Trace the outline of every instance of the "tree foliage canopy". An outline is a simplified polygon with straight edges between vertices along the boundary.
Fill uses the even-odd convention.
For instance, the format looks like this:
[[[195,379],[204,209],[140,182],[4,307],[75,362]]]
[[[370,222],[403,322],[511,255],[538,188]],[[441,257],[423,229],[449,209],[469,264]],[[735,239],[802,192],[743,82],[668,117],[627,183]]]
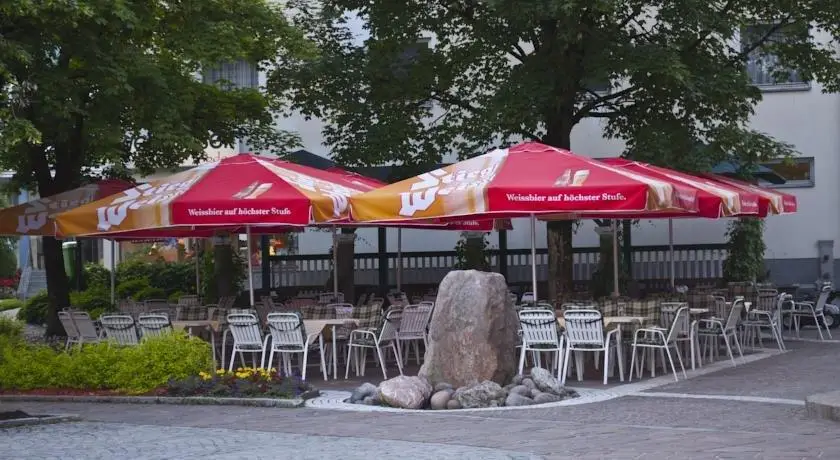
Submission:
[[[209,0],[198,2],[150,0],[10,0],[0,5],[0,139],[0,167],[17,171],[17,179],[24,184],[38,184],[41,193],[54,193],[78,184],[84,174],[105,164],[119,167],[130,164],[141,172],[177,166],[189,158],[202,159],[209,140],[214,136],[226,144],[243,135],[259,147],[269,145],[280,150],[297,140],[295,136],[275,130],[271,109],[276,102],[252,89],[234,90],[201,82],[200,71],[237,59],[264,64],[279,54],[299,57],[309,51],[308,42],[286,20],[282,11],[261,0]]]
[[[778,56],[777,77],[794,68],[807,80],[818,80],[830,91],[838,89],[840,65],[826,42],[813,39],[816,31],[836,37],[840,23],[840,4],[818,0],[791,3],[779,0],[656,2],[636,0],[428,1],[294,0],[297,23],[317,41],[323,53],[317,63],[286,60],[272,80],[273,91],[286,94],[303,113],[326,120],[325,136],[339,162],[347,164],[375,164],[395,160],[411,163],[437,161],[449,151],[468,157],[492,144],[532,139],[567,148],[571,129],[585,118],[602,118],[605,135],[626,141],[629,157],[689,168],[702,168],[723,157],[736,155],[748,161],[792,153],[791,147],[750,129],[747,123],[762,93],[751,84],[744,66],[750,53]],[[405,54],[420,37],[431,37],[432,47]],[[769,24],[758,33],[743,33],[747,26]],[[598,85],[609,85],[609,92],[594,91]],[[353,29],[364,22],[363,34]]]
[[[240,61],[265,66],[279,56],[302,61],[316,50],[297,28],[289,24],[283,8],[265,0],[7,0],[0,3],[0,169],[15,170],[15,185],[29,186],[45,197],[77,187],[104,166],[123,176],[127,165],[142,174],[178,166],[189,160],[205,160],[205,151],[213,138],[227,145],[245,137],[254,148],[281,151],[297,143],[297,135],[276,130],[274,115],[278,100],[251,88],[236,88],[229,82],[202,82],[202,72],[227,63]],[[51,309],[47,334],[63,333],[54,311],[69,305],[68,289],[59,242],[45,237],[43,246]]]

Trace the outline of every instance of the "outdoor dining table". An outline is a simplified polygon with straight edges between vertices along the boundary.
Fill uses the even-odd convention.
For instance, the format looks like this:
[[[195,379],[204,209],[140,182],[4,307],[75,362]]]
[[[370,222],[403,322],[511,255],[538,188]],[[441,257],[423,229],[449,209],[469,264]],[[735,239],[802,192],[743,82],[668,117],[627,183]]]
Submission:
[[[331,327],[332,333],[332,344],[333,378],[336,379],[338,374],[337,359],[337,347],[336,328],[347,325],[354,327],[358,327],[358,320],[350,318],[345,319],[308,320],[303,321],[304,327],[308,335],[312,335],[316,334],[322,339],[323,330],[327,327]]]
[[[604,316],[603,319],[604,327],[607,328],[615,324],[617,328],[620,328],[622,324],[640,324],[652,320],[652,318],[643,316]],[[565,327],[565,320],[562,316],[557,318],[558,323],[561,327]]]
[[[215,336],[220,330],[221,326],[221,322],[217,320],[191,320],[187,321],[171,321],[172,329],[183,330],[187,330],[192,334],[192,329],[202,329],[209,330],[210,332],[212,355],[214,365],[217,365],[217,359],[215,343]]]

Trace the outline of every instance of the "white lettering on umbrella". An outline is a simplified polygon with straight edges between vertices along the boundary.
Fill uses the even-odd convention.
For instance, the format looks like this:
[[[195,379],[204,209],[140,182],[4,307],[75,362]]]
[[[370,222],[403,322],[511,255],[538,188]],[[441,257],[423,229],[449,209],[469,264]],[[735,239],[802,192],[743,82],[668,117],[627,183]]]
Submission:
[[[129,210],[136,210],[146,206],[166,205],[188,190],[201,176],[197,175],[185,181],[161,184],[156,186],[148,184],[142,184],[134,188],[124,191],[123,195],[113,200],[109,206],[97,208],[97,229],[101,231],[107,231],[122,224],[127,217]]]
[[[18,216],[17,232],[26,234],[25,233],[42,228],[47,222],[48,217],[52,217],[59,213],[88,203],[92,201],[98,186],[91,185],[76,190],[75,193],[65,192],[65,197],[57,199],[53,198],[42,198],[26,204],[27,206],[22,215]]]
[[[432,206],[439,196],[447,196],[456,192],[474,192],[473,198],[479,208],[483,207],[483,190],[493,179],[507,154],[507,150],[497,150],[456,165],[461,168],[450,173],[443,169],[438,169],[418,176],[419,181],[412,185],[409,192],[400,193],[401,206],[399,212],[401,216],[412,217],[419,211],[426,211]]]
[[[344,215],[348,209],[349,197],[362,192],[357,190],[327,181],[319,179],[290,170],[278,166],[268,162],[258,161],[265,167],[286,181],[296,187],[310,192],[327,196],[332,201],[332,217],[338,218]]]

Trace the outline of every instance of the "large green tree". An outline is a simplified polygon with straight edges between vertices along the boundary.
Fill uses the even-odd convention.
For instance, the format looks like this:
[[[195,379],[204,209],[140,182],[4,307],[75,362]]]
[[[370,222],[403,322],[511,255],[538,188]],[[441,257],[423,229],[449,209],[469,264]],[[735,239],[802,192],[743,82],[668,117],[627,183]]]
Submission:
[[[0,3],[0,168],[16,171],[15,181],[46,197],[78,186],[99,167],[121,169],[127,164],[140,173],[177,166],[189,159],[201,161],[211,140],[232,145],[235,138],[247,138],[255,148],[270,146],[279,151],[296,142],[296,136],[276,130],[273,115],[275,101],[256,90],[202,83],[201,71],[238,59],[261,65],[280,55],[298,58],[312,49],[297,29],[288,24],[283,11],[266,0],[8,0]],[[60,242],[45,237],[43,247],[52,309],[68,306],[68,282],[64,273]],[[50,315],[47,334],[62,333],[55,314]]]
[[[840,26],[840,3],[823,1],[739,0],[660,2],[633,0],[537,0],[526,2],[506,0],[416,1],[398,0],[294,0],[296,22],[317,40],[324,54],[314,63],[284,59],[269,88],[291,99],[298,110],[327,122],[323,133],[337,160],[348,165],[402,162],[412,164],[437,162],[450,151],[466,157],[490,146],[534,139],[560,148],[571,148],[572,129],[587,117],[601,119],[604,136],[624,140],[628,157],[684,169],[703,169],[726,157],[752,164],[769,157],[792,154],[791,147],[749,128],[748,122],[763,94],[751,82],[744,67],[750,55],[779,56],[765,60],[780,80],[793,68],[807,80],[821,81],[829,92],[837,89],[840,69],[832,47],[813,38],[817,32],[837,37]],[[550,296],[570,287],[572,276],[572,224],[568,222],[549,223]],[[420,37],[432,37],[431,48],[405,54]],[[352,30],[358,22],[365,23],[365,31]]]

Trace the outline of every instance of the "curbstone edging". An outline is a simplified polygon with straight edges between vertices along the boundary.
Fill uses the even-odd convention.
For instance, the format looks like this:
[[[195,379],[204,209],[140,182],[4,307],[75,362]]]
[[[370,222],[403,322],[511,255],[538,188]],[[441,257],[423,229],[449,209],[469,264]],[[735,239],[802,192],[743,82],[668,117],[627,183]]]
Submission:
[[[0,429],[28,426],[42,425],[81,421],[80,417],[76,415],[55,415],[51,416],[36,416],[17,419],[0,421]]]
[[[832,391],[834,392],[821,393],[805,397],[806,417],[814,419],[820,419],[840,422],[840,391]]]
[[[57,402],[90,403],[142,404],[202,405],[222,405],[283,408],[299,408],[304,406],[305,400],[301,398],[289,399],[259,398],[196,397],[166,397],[144,396],[84,396],[62,395],[0,395],[0,401],[21,402]]]

